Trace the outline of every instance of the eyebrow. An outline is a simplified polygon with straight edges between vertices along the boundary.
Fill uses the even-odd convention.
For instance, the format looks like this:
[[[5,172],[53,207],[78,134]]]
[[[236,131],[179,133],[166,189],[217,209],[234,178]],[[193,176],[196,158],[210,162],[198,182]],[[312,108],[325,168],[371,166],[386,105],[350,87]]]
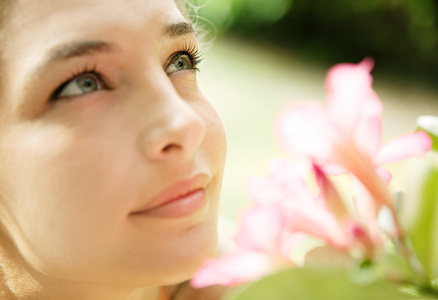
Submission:
[[[173,23],[169,25],[165,28],[165,35],[166,35],[171,38],[175,38],[186,34],[192,34],[196,33],[191,23],[185,22],[180,22],[176,23]]]
[[[48,56],[47,62],[67,59],[80,56],[102,52],[114,52],[115,46],[106,42],[97,40],[82,41],[74,42],[62,45],[57,47],[50,52]],[[164,31],[164,35],[172,38],[176,38],[183,35],[190,34],[194,34],[195,31],[191,23],[185,22],[179,22],[177,23],[173,23],[167,26]]]
[[[103,41],[95,40],[95,41],[92,40],[88,41],[81,41],[64,44],[54,49],[49,53],[47,61],[63,60],[79,56],[96,53],[97,52],[111,52],[115,49],[113,45]]]

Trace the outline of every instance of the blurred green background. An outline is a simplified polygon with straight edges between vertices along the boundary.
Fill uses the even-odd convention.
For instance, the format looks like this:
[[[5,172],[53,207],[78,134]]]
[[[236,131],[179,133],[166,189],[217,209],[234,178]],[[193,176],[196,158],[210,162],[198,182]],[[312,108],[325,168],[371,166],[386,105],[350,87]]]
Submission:
[[[199,17],[196,22],[205,29],[204,61],[200,66],[200,83],[221,114],[228,133],[228,156],[222,198],[222,214],[234,219],[249,200],[246,190],[248,178],[266,176],[270,158],[283,156],[274,139],[273,126],[276,117],[287,103],[300,100],[325,98],[324,81],[325,74],[332,65],[342,62],[358,62],[368,55],[375,59],[374,78],[374,87],[386,108],[383,116],[384,130],[384,141],[415,129],[415,118],[423,114],[437,115],[438,109],[438,90],[435,84],[438,78],[438,0],[209,0],[194,0]],[[404,176],[401,165],[390,166],[396,174],[393,181],[394,190],[403,188]]]
[[[232,33],[251,40],[275,43],[280,47],[289,48],[311,59],[332,64],[341,60],[358,61],[367,56],[373,56],[379,63],[377,69],[390,70],[403,75],[411,75],[432,82],[438,79],[438,0],[265,0],[197,0],[200,15],[213,23],[219,35]]]

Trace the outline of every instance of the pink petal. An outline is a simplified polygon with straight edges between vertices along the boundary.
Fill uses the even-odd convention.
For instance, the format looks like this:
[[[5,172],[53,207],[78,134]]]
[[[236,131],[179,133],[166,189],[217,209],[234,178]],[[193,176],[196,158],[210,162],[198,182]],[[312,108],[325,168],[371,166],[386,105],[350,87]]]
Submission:
[[[348,213],[347,209],[344,204],[344,203],[337,190],[330,180],[329,180],[324,172],[316,165],[314,165],[314,170],[316,181],[318,185],[327,208],[333,215],[339,219]]]
[[[278,241],[280,254],[281,255],[286,258],[290,259],[292,251],[295,247],[303,242],[307,236],[307,235],[301,232],[292,232],[288,230],[284,231],[279,242]]]
[[[324,209],[319,207],[301,205],[294,203],[286,203],[285,209],[287,214],[289,230],[300,232],[304,232],[321,239],[336,247],[344,250],[347,246],[349,241],[348,241],[345,233],[337,219],[331,213]]]
[[[381,246],[387,239],[382,234],[381,228],[380,228],[378,220],[375,220],[368,222],[367,227],[369,235],[371,239],[375,246]]]
[[[298,160],[290,161],[283,159],[272,159],[269,164],[269,171],[276,174],[280,177],[290,180],[292,178],[300,178],[304,175],[308,174],[312,170],[312,166],[310,162],[306,160]]]
[[[383,168],[378,168],[377,167],[376,172],[378,175],[386,185],[390,185],[389,184],[392,178],[392,174],[387,170]]]
[[[287,108],[280,117],[277,123],[276,132],[281,143],[292,155],[304,157],[310,159],[324,169],[328,165],[332,171],[335,164],[340,165],[347,169],[356,168],[358,161],[363,161],[361,154],[354,144],[353,137],[346,134],[344,128],[339,127],[332,121],[319,103],[306,103],[304,104],[292,105]]]
[[[282,232],[285,228],[284,216],[280,205],[265,205],[252,208],[244,213],[241,220],[240,229],[235,238],[237,245],[243,249],[269,253],[276,253],[280,252],[280,246],[279,244]]]
[[[348,229],[353,238],[367,253],[369,257],[372,257],[374,250],[375,246],[367,231],[363,228],[360,226],[356,224],[351,224]]]
[[[382,124],[380,116],[370,116],[361,119],[356,123],[356,127],[354,130],[353,138],[356,146],[362,154],[367,156],[370,158],[375,157],[380,149],[381,145],[382,129]]]
[[[340,148],[338,150],[339,156],[339,160],[343,166],[349,170],[361,183],[375,200],[384,205],[391,206],[392,204],[391,196],[389,192],[387,187],[382,180],[376,173],[374,162],[368,157],[363,155],[354,147],[344,148],[346,149]]]
[[[252,200],[257,204],[268,204],[277,202],[283,200],[290,193],[286,190],[280,189],[280,185],[278,185],[274,179],[270,177],[265,178],[250,178],[248,182],[248,190]]]
[[[325,162],[324,165],[322,165],[320,166],[324,173],[328,175],[340,175],[344,174],[348,172],[349,171],[342,166],[337,163],[331,162]]]
[[[302,175],[310,171],[310,164],[306,162],[297,162],[291,163],[279,160],[272,161],[270,166],[271,172],[267,177],[259,179],[249,179],[248,189],[252,199],[257,205],[262,205],[271,204],[287,200],[296,201],[313,201],[313,199],[309,198],[308,194],[302,192],[305,187],[305,184],[302,178]]]
[[[304,184],[301,179],[297,179],[291,178],[287,181],[280,177],[276,174],[272,174],[265,178],[257,179],[253,178],[249,180],[248,185],[248,189],[252,199],[257,205],[263,205],[272,204],[283,201],[288,199],[292,199],[296,198],[297,189],[299,189],[299,186]]]
[[[431,139],[425,132],[421,131],[417,131],[403,136],[393,140],[384,145],[380,150],[377,156],[376,160],[376,164],[379,165],[396,162],[410,157],[419,156],[423,155],[431,149],[432,143]]]
[[[351,139],[345,139],[341,147],[337,146],[335,150],[338,152],[338,155],[333,157],[333,161],[323,162],[322,168],[326,174],[337,175],[347,173],[349,168],[352,172],[351,166],[352,167],[351,163],[357,165],[358,159],[367,161],[367,163],[371,164],[370,167],[374,168],[373,162],[380,148],[382,132],[382,126],[380,117],[370,117],[357,122],[356,132],[350,137],[352,139],[354,146],[349,145]]]
[[[384,240],[383,240],[378,220],[379,211],[384,207],[381,201],[375,199],[359,180],[353,177],[353,182],[354,196],[356,208],[358,214],[363,223],[366,227],[370,238],[375,245],[381,245]],[[383,181],[385,185],[389,185],[392,178],[392,176],[390,172],[382,168],[378,168],[376,172],[379,178]]]
[[[349,131],[350,135],[354,135],[357,122],[363,119],[372,116],[378,116],[383,112],[383,107],[378,97],[372,88],[372,77],[370,74],[374,64],[372,60],[368,59],[364,59],[360,64],[339,64],[331,68],[327,74],[326,83],[328,94],[328,110],[331,117],[342,127]]]
[[[353,178],[353,183],[355,206],[359,217],[365,225],[369,226],[377,221],[378,212],[382,206],[382,203],[374,198],[361,182],[355,178]]]
[[[343,140],[342,133],[333,123],[320,103],[316,102],[306,102],[308,103],[295,104],[286,108],[277,121],[276,132],[278,139],[283,146],[294,155],[325,160],[330,160],[333,155],[333,149],[332,144],[340,144]]]
[[[220,257],[219,259],[207,261],[196,273],[191,280],[191,285],[196,288],[200,288],[212,285],[221,285],[230,286],[258,279],[272,272],[276,266],[274,259],[264,254],[251,251],[239,251]]]

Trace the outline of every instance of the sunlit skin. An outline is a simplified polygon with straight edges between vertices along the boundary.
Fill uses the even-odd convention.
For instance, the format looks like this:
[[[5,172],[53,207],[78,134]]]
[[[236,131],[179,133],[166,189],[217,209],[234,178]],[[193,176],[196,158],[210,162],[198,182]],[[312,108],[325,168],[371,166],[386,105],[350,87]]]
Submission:
[[[195,67],[186,52],[195,51],[198,46],[196,36],[172,0],[112,0],[98,1],[76,0],[18,1],[4,29],[7,33],[1,65],[0,116],[0,219],[3,228],[1,236],[1,264],[4,271],[2,286],[5,295],[14,295],[20,299],[30,295],[33,299],[158,299],[159,286],[175,284],[188,279],[206,257],[216,255],[216,216],[226,148],[225,134],[220,117],[197,85]],[[204,178],[205,202],[188,215],[173,217],[138,214],[160,193],[170,185],[200,174]]]

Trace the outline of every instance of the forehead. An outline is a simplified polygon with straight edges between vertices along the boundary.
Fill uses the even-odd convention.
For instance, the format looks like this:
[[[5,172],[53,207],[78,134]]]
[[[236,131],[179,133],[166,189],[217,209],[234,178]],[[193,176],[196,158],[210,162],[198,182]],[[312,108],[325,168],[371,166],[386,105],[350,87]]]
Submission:
[[[11,12],[18,21],[23,24],[29,24],[44,23],[47,21],[58,21],[79,22],[89,16],[93,16],[95,20],[101,17],[114,17],[118,19],[126,15],[132,21],[148,18],[152,16],[158,18],[167,16],[178,11],[174,0],[72,0],[11,0],[15,9]],[[101,13],[96,15],[96,11]],[[75,21],[74,17],[78,18]]]
[[[173,0],[56,0],[15,0],[18,1],[11,13],[11,30],[17,30],[11,36],[32,35],[37,33],[58,34],[74,35],[83,30],[90,34],[104,30],[104,26],[114,25],[110,27],[136,27],[143,26],[148,27],[150,31],[155,28],[160,24],[167,23],[169,19],[182,18],[182,17]],[[43,35],[37,37],[40,39],[49,39],[50,36]]]
[[[8,24],[6,24],[7,36],[7,43],[4,52],[7,59],[9,55],[25,57],[29,57],[37,52],[42,51],[62,42],[69,42],[85,38],[100,38],[104,36],[122,41],[127,31],[133,31],[139,39],[149,40],[158,35],[162,34],[162,29],[166,24],[180,21],[184,19],[173,0],[37,0],[16,0],[17,2],[10,14]]]
[[[14,77],[21,77],[28,70],[33,69],[50,50],[60,44],[66,44],[80,40],[88,39],[93,40],[107,40],[128,47],[133,40],[144,45],[153,46],[154,41],[158,41],[166,25],[183,21],[184,18],[173,0],[23,0],[11,0],[16,2],[8,17],[8,21],[5,25],[6,39],[3,45],[2,53],[5,70]]]

